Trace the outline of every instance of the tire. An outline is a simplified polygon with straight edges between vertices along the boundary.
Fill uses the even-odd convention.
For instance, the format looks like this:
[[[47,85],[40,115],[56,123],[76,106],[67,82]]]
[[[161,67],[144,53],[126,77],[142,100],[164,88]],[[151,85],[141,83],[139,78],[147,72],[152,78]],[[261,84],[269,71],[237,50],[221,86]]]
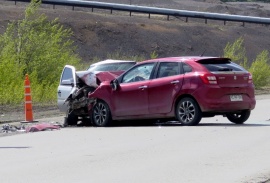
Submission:
[[[249,110],[245,110],[243,111],[239,112],[241,113],[231,113],[226,115],[227,119],[232,122],[236,124],[242,124],[249,118],[251,111]]]
[[[105,102],[101,101],[97,101],[97,102],[93,107],[92,111],[92,115],[91,116],[93,125],[100,127],[104,127],[109,125],[110,124],[112,120],[111,118],[111,114],[110,110],[108,106]]]
[[[86,126],[93,126],[92,123],[92,122],[91,118],[83,117],[82,122],[83,125]]]
[[[182,99],[177,104],[175,113],[176,117],[181,124],[187,126],[194,126],[198,124],[201,120],[202,116],[202,112],[201,112],[200,108],[195,100],[191,98],[187,97]]]
[[[75,112],[71,111],[70,113],[70,110],[67,114],[67,116],[65,118],[64,125],[65,127],[71,125],[77,125],[78,120],[78,116],[73,113]]]

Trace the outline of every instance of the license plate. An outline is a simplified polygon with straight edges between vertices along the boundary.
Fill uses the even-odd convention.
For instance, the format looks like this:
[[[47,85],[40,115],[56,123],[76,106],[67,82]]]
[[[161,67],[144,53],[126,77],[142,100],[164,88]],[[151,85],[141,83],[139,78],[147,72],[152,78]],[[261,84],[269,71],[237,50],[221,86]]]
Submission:
[[[233,101],[243,101],[242,95],[230,95],[230,100]]]

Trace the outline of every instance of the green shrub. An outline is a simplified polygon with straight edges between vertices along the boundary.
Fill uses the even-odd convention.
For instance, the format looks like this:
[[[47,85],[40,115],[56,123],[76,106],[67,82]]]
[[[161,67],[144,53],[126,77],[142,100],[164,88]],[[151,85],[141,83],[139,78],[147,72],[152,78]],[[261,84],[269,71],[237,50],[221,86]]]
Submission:
[[[155,51],[153,51],[150,55],[151,60],[152,59],[154,59],[158,58],[158,53]]]
[[[232,59],[232,61],[242,66],[247,69],[248,69],[247,59],[246,54],[246,50],[243,44],[244,43],[244,39],[241,37],[240,37],[233,43],[227,43],[226,47],[224,49],[224,57]]]
[[[60,75],[65,64],[76,65],[81,61],[75,53],[76,50],[71,39],[72,33],[71,29],[66,29],[58,23],[57,19],[50,21],[48,19],[44,14],[39,14],[37,10],[38,10],[41,1],[31,1],[31,2],[25,11],[25,15],[24,19],[14,22],[9,23],[4,34],[0,36],[0,77],[1,81],[0,98],[0,104],[11,104],[23,102],[24,92],[24,83],[25,75],[28,74],[30,78],[33,102],[39,102],[56,101],[56,93]]]
[[[11,56],[9,59],[7,55],[0,56],[0,79],[1,83],[0,92],[0,104],[10,104],[19,103],[23,101],[23,93],[24,91],[23,80],[21,77],[22,73],[22,69],[20,68],[18,64],[15,64],[14,59],[15,58]]]
[[[261,52],[251,64],[251,66],[249,66],[247,57],[246,56],[246,51],[243,45],[244,40],[241,36],[233,43],[228,43],[225,48],[224,51],[224,57],[226,57],[230,58],[235,62],[239,64],[249,71],[252,75],[254,84],[256,89],[258,89],[270,85],[270,70],[269,59],[269,55],[268,51],[265,50]]]
[[[249,69],[249,70],[252,74],[254,84],[257,89],[261,88],[265,86],[269,86],[270,78],[270,70],[269,59],[269,55],[268,51],[264,50],[266,51],[261,52],[256,58],[251,65],[251,66]]]

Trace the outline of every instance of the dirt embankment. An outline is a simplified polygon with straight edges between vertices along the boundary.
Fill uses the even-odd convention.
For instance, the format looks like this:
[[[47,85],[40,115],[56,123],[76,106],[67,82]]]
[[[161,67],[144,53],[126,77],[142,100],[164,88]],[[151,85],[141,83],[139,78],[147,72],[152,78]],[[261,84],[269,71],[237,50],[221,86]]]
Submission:
[[[94,13],[89,9],[76,8],[73,12],[71,7],[56,6],[55,10],[52,5],[42,5],[41,11],[46,14],[51,18],[59,18],[60,22],[74,31],[74,41],[78,48],[78,53],[84,62],[91,62],[94,57],[98,57],[105,60],[110,53],[119,53],[127,56],[142,55],[147,59],[155,50],[159,57],[193,55],[200,55],[205,51],[205,55],[214,56],[222,56],[224,48],[228,42],[233,42],[241,36],[245,39],[245,45],[250,62],[263,50],[270,50],[270,43],[267,38],[269,35],[269,27],[260,25],[251,24],[247,24],[243,27],[242,23],[233,23],[229,22],[225,25],[219,21],[209,21],[205,24],[205,20],[193,19],[189,19],[187,23],[185,18],[177,17],[171,17],[168,22],[166,16],[152,16],[148,20],[148,15],[142,14],[132,14],[131,18],[128,13],[124,13],[104,11],[94,9]],[[241,3],[222,3],[217,0],[165,0],[167,1],[159,0],[108,0],[105,2],[114,3],[123,3],[137,5],[143,5],[197,11],[212,12],[234,14],[253,16],[270,17],[269,4]],[[0,2],[0,32],[4,32],[7,23],[13,20],[20,19],[23,14],[26,3],[18,3],[14,6],[14,2]]]

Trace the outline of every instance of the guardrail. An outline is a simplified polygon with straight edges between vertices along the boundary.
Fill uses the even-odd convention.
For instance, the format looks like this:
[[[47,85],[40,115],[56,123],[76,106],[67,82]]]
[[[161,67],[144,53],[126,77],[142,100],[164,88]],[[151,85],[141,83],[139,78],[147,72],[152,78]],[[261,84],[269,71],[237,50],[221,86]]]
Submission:
[[[270,25],[270,18],[255,17],[249,16],[234,15],[226,14],[213,13],[193,11],[181,10],[162,8],[142,6],[131,5],[123,4],[109,3],[92,1],[74,0],[42,0],[42,4],[61,5],[68,6],[77,7],[94,8],[111,10],[111,14],[113,10],[130,12],[130,17],[132,12],[149,14],[149,19],[151,14],[163,15],[167,15],[167,19],[169,20],[169,16],[181,17],[185,17],[188,22],[188,18],[192,18],[205,19],[206,24],[208,19],[213,20],[225,21],[224,22],[225,25],[227,21],[238,22],[247,23],[263,24]],[[11,1],[20,2],[30,2],[30,0],[8,0]]]

